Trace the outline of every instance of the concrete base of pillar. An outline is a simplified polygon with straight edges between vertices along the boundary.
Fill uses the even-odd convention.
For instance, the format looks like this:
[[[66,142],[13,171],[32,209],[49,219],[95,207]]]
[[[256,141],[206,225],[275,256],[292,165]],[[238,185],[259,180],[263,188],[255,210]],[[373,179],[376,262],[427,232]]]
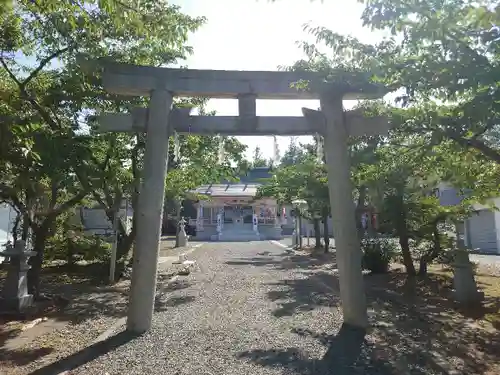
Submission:
[[[454,272],[453,282],[454,290],[454,296],[456,301],[462,304],[472,304],[481,302],[484,297],[484,293],[478,291],[477,285],[474,278],[473,264],[470,262],[468,252],[465,250],[457,250],[453,266]]]
[[[11,298],[0,298],[0,305],[3,311],[11,312],[22,312],[34,306],[34,298],[32,294],[27,294],[21,297]]]
[[[179,247],[184,247],[188,245],[188,238],[185,232],[185,230],[181,230],[179,233],[178,243]]]

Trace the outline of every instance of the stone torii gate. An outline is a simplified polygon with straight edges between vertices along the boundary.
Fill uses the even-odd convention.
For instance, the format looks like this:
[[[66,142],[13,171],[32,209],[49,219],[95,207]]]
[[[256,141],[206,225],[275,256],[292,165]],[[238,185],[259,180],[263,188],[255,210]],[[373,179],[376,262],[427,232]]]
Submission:
[[[310,73],[251,71],[226,71],[159,68],[113,63],[103,63],[103,81],[105,90],[114,94],[130,96],[150,96],[149,108],[133,108],[130,114],[103,114],[100,119],[101,131],[147,132],[142,185],[138,205],[138,224],[128,314],[127,329],[139,333],[147,331],[151,325],[156,287],[157,268],[168,152],[168,137],[174,130],[181,133],[240,135],[305,135],[319,133],[324,136],[324,150],[326,157],[332,218],[336,236],[337,258],[344,323],[364,328],[368,325],[366,301],[361,268],[361,252],[356,228],[347,140],[349,135],[375,135],[387,132],[388,124],[386,118],[364,118],[360,111],[343,112],[342,99],[372,99],[382,96],[386,91],[367,82],[361,85],[351,86],[341,83],[325,83],[320,74]],[[172,108],[173,96],[186,97],[231,98],[239,100],[239,116],[190,116],[189,110]],[[321,111],[303,109],[304,117],[256,116],[256,99],[320,99]],[[290,86],[301,80],[309,81],[309,90],[298,91]]]

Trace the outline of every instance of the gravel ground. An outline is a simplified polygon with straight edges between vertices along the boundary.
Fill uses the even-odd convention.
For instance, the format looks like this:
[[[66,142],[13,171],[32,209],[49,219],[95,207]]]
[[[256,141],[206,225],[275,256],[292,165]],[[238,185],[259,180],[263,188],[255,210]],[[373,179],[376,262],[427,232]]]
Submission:
[[[177,289],[158,298],[158,309],[150,332],[123,345],[72,372],[72,374],[132,374],[137,373],[160,374],[232,374],[317,374],[327,349],[319,339],[295,332],[313,331],[335,333],[339,328],[342,316],[338,309],[327,306],[303,310],[288,293],[287,283],[305,279],[305,275],[295,268],[284,269],[275,266],[284,250],[270,243],[248,243],[205,244],[202,251],[196,253],[190,258],[197,261],[197,270],[180,283]],[[302,288],[303,293],[313,299],[315,286],[305,283]],[[278,358],[268,357],[267,352],[277,354]]]
[[[296,374],[306,375],[383,374],[407,374],[411,375],[436,374],[494,374],[484,364],[498,360],[498,342],[496,348],[486,345],[498,339],[498,333],[482,331],[470,321],[435,310],[422,315],[412,307],[391,302],[387,295],[369,297],[373,329],[367,334],[341,325],[342,315],[339,309],[338,285],[334,258],[331,254],[324,260],[298,253],[294,253],[266,242],[204,244],[201,250],[188,257],[198,262],[192,273],[158,292],[152,330],[142,336],[133,338],[122,332],[93,351],[92,357],[80,361],[81,366],[71,371],[71,375],[100,374],[116,375],[139,374],[193,375]],[[54,374],[48,368],[36,374]]]
[[[481,271],[484,273],[496,276],[500,276],[500,255],[474,254],[470,254],[470,261],[477,263],[479,267],[479,271]]]
[[[61,327],[34,338],[26,344],[14,350],[0,347],[0,375],[23,375],[42,367],[72,355],[92,344],[101,334],[115,324],[118,320],[126,315],[128,300],[129,280],[122,280],[113,286],[90,287],[69,284],[61,287],[60,292],[70,298],[71,302],[61,313],[50,318],[63,323]],[[159,265],[158,290],[165,292],[169,290],[168,281],[173,274],[182,267],[167,261]],[[176,257],[180,254],[189,251],[191,247],[171,249],[172,241],[162,241],[162,255],[169,258]],[[0,334],[0,345],[4,338]],[[54,373],[49,370],[47,374],[51,375]]]

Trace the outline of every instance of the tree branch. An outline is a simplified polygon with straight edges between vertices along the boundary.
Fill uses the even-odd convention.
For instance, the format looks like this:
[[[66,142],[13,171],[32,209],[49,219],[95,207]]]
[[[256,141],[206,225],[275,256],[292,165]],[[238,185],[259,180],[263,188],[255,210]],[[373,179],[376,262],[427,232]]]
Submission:
[[[25,99],[32,104],[32,105],[40,115],[46,123],[50,126],[52,130],[57,130],[58,126],[57,122],[53,119],[51,117],[47,111],[33,98],[29,95],[22,83],[17,78],[9,68],[4,59],[0,56],[0,62],[6,71],[9,76],[17,85],[21,93],[21,97]]]
[[[85,190],[77,194],[70,199],[63,203],[58,207],[50,212],[48,212],[46,216],[55,217],[73,207],[77,204],[83,200],[88,193],[87,190]]]
[[[41,70],[54,59],[58,57],[66,52],[70,50],[71,46],[67,46],[67,47],[60,49],[43,59],[41,61],[37,68],[33,70],[30,74],[24,81],[19,84],[21,84],[23,89],[24,89],[29,82],[36,77]]]
[[[500,152],[488,146],[483,142],[477,139],[464,138],[459,135],[452,132],[446,132],[446,136],[455,141],[462,146],[475,149],[481,152],[484,156],[500,165]]]

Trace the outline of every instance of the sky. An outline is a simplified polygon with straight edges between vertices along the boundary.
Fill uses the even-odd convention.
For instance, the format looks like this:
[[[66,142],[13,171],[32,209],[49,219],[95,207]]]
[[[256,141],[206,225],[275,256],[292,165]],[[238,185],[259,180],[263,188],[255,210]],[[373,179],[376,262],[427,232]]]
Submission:
[[[189,43],[194,49],[194,53],[183,65],[196,69],[253,70],[278,70],[278,66],[288,66],[305,56],[295,42],[312,39],[303,30],[303,24],[310,23],[314,26],[323,26],[338,33],[354,36],[367,43],[376,43],[382,36],[363,27],[360,18],[364,6],[355,0],[292,0],[277,0],[273,2],[265,0],[176,0],[171,3],[179,5],[184,13],[194,16],[205,16],[208,22],[190,37]],[[258,100],[257,105],[257,115],[266,116],[302,116],[301,107],[317,109],[320,104],[316,101],[296,101]],[[251,159],[255,147],[259,146],[265,157],[270,159],[273,155],[273,137],[237,137],[248,146],[247,157]],[[237,100],[210,100],[209,109],[216,110],[218,115],[237,115]],[[281,153],[287,148],[291,137],[277,137]],[[298,137],[298,142],[309,142],[312,137]],[[346,108],[352,107],[355,103],[344,102]]]

